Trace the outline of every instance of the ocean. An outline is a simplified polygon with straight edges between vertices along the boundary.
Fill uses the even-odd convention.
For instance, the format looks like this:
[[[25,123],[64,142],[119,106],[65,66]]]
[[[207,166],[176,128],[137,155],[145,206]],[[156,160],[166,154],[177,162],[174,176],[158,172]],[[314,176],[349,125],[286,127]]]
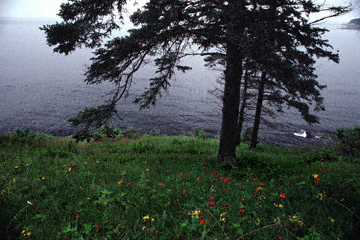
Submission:
[[[72,128],[67,120],[86,107],[98,106],[104,102],[112,88],[111,84],[85,85],[83,76],[92,54],[90,49],[80,49],[67,56],[53,53],[52,48],[47,46],[44,33],[38,29],[41,25],[54,23],[54,19],[22,19],[0,18],[0,134],[8,134],[16,128],[29,128],[31,132],[63,136],[74,134],[76,130]],[[151,63],[136,74],[129,97],[118,105],[119,115],[125,120],[113,119],[109,122],[124,130],[128,126],[142,129],[142,133],[149,133],[151,129],[159,129],[162,133],[170,135],[185,135],[196,128],[204,130],[211,138],[220,132],[221,120],[221,102],[207,92],[219,86],[216,81],[220,72],[207,69],[199,56],[186,61],[194,69],[186,73],[178,73],[168,92],[164,93],[155,106],[139,111],[139,106],[132,103],[134,99],[142,93],[153,75],[154,69]],[[287,146],[310,144],[319,140],[295,137],[294,132],[305,130],[317,136],[322,136],[340,127],[349,127],[360,124],[360,59],[360,30],[344,29],[339,24],[325,25],[331,31],[324,36],[340,55],[340,64],[336,64],[325,59],[319,59],[316,65],[319,83],[328,85],[322,92],[325,102],[326,111],[317,114],[320,118],[320,124],[308,125],[296,111],[285,109],[286,113],[271,121],[275,128],[270,128],[262,125],[259,134],[259,140],[271,144]],[[252,126],[248,123],[245,127]]]

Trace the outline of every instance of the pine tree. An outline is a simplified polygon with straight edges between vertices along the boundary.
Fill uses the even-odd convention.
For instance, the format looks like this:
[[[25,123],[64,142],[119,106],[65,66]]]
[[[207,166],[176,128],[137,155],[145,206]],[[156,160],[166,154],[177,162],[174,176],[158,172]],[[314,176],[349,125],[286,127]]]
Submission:
[[[288,94],[280,98],[289,104],[300,109],[306,115],[306,105],[298,101],[299,97],[315,96],[315,101],[321,100],[314,87],[317,83],[314,79],[314,57],[327,57],[335,61],[338,56],[324,49],[330,45],[320,38],[325,29],[311,27],[303,15],[320,11],[320,7],[314,5],[312,1],[290,0],[151,0],[141,9],[132,14],[130,18],[136,28],[129,30],[130,35],[107,40],[113,31],[120,29],[117,18],[122,18],[126,0],[69,0],[67,4],[62,4],[59,15],[64,21],[40,28],[46,33],[48,45],[55,46],[54,51],[67,54],[82,46],[96,48],[92,63],[85,74],[87,84],[97,84],[107,80],[115,85],[112,97],[103,105],[96,108],[87,108],[69,121],[75,126],[82,125],[86,133],[91,127],[99,127],[106,124],[110,117],[116,114],[116,103],[126,96],[132,83],[134,73],[152,57],[157,68],[153,78],[149,79],[150,87],[134,102],[139,104],[141,109],[155,105],[157,98],[169,87],[176,70],[185,72],[191,70],[190,66],[180,65],[180,59],[192,55],[213,56],[223,56],[225,63],[225,81],[222,114],[222,121],[218,160],[222,162],[236,157],[235,149],[237,144],[241,81],[244,73],[244,61],[248,58],[256,62],[259,71],[263,72],[276,83],[286,88]],[[332,8],[337,15],[346,12],[348,8]],[[189,46],[197,46],[199,50],[196,54],[187,51]],[[263,32],[263,27],[270,28]]]

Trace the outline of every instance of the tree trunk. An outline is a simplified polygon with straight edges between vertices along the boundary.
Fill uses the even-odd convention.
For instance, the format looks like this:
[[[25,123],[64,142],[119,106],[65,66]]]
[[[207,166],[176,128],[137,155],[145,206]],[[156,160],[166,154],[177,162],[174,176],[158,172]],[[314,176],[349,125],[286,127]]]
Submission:
[[[240,89],[242,74],[243,61],[244,57],[239,42],[244,30],[243,23],[244,19],[245,5],[244,0],[233,0],[228,2],[228,16],[230,20],[226,28],[226,68],[224,72],[225,76],[225,81],[223,102],[222,115],[222,119],[219,149],[217,159],[220,162],[226,162],[236,158],[236,148],[238,140],[237,138],[238,134],[238,122],[240,99]]]
[[[240,144],[242,128],[242,125],[244,121],[245,108],[246,108],[248,96],[247,97],[248,83],[249,78],[248,74],[248,70],[246,70],[244,78],[244,86],[242,96],[242,100],[239,114],[238,127],[238,135],[237,139],[238,139],[237,145],[239,145]]]
[[[223,102],[222,115],[222,120],[219,149],[217,159],[220,162],[236,158],[235,150],[237,145],[238,139],[238,122],[240,99],[240,85],[242,73],[242,55],[237,46],[229,44],[227,48],[227,64],[225,72],[225,81]]]
[[[257,139],[259,127],[261,119],[261,114],[263,101],[265,85],[266,73],[262,71],[260,83],[258,91],[258,97],[257,102],[255,115],[253,129],[251,137],[251,141],[250,148],[256,148],[257,143]]]

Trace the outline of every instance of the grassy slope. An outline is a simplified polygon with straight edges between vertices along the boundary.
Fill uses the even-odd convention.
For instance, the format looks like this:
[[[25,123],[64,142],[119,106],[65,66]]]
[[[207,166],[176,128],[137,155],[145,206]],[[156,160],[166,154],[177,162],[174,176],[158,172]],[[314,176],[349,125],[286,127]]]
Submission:
[[[202,140],[196,137],[142,136],[126,138],[105,139],[96,142],[76,144],[71,138],[55,138],[44,135],[32,135],[26,137],[2,136],[0,140],[0,209],[1,235],[16,239],[22,238],[45,239],[55,238],[68,239],[272,239],[346,239],[359,236],[360,210],[359,189],[360,165],[342,161],[330,151],[321,150],[316,152],[260,145],[258,149],[251,151],[245,143],[238,148],[238,161],[233,166],[223,166],[216,163],[218,141],[213,139]]]

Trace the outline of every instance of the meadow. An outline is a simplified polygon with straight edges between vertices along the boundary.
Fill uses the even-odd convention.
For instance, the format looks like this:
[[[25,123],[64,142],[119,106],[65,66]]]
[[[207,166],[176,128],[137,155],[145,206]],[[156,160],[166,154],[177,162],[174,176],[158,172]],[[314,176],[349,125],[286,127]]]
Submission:
[[[15,133],[0,136],[0,236],[4,239],[216,239],[357,239],[360,235],[360,155],[360,132],[357,127],[351,129],[342,129],[320,148],[303,147],[296,149],[261,144],[255,149],[249,149],[249,144],[243,141],[237,149],[238,159],[232,163],[221,164],[216,161],[219,140],[207,138],[201,130],[187,136],[164,136],[155,130],[149,135],[138,135],[134,129],[109,133],[104,131],[97,134],[94,140],[77,142],[71,137],[57,137],[41,134],[33,134],[26,130],[16,129]]]

